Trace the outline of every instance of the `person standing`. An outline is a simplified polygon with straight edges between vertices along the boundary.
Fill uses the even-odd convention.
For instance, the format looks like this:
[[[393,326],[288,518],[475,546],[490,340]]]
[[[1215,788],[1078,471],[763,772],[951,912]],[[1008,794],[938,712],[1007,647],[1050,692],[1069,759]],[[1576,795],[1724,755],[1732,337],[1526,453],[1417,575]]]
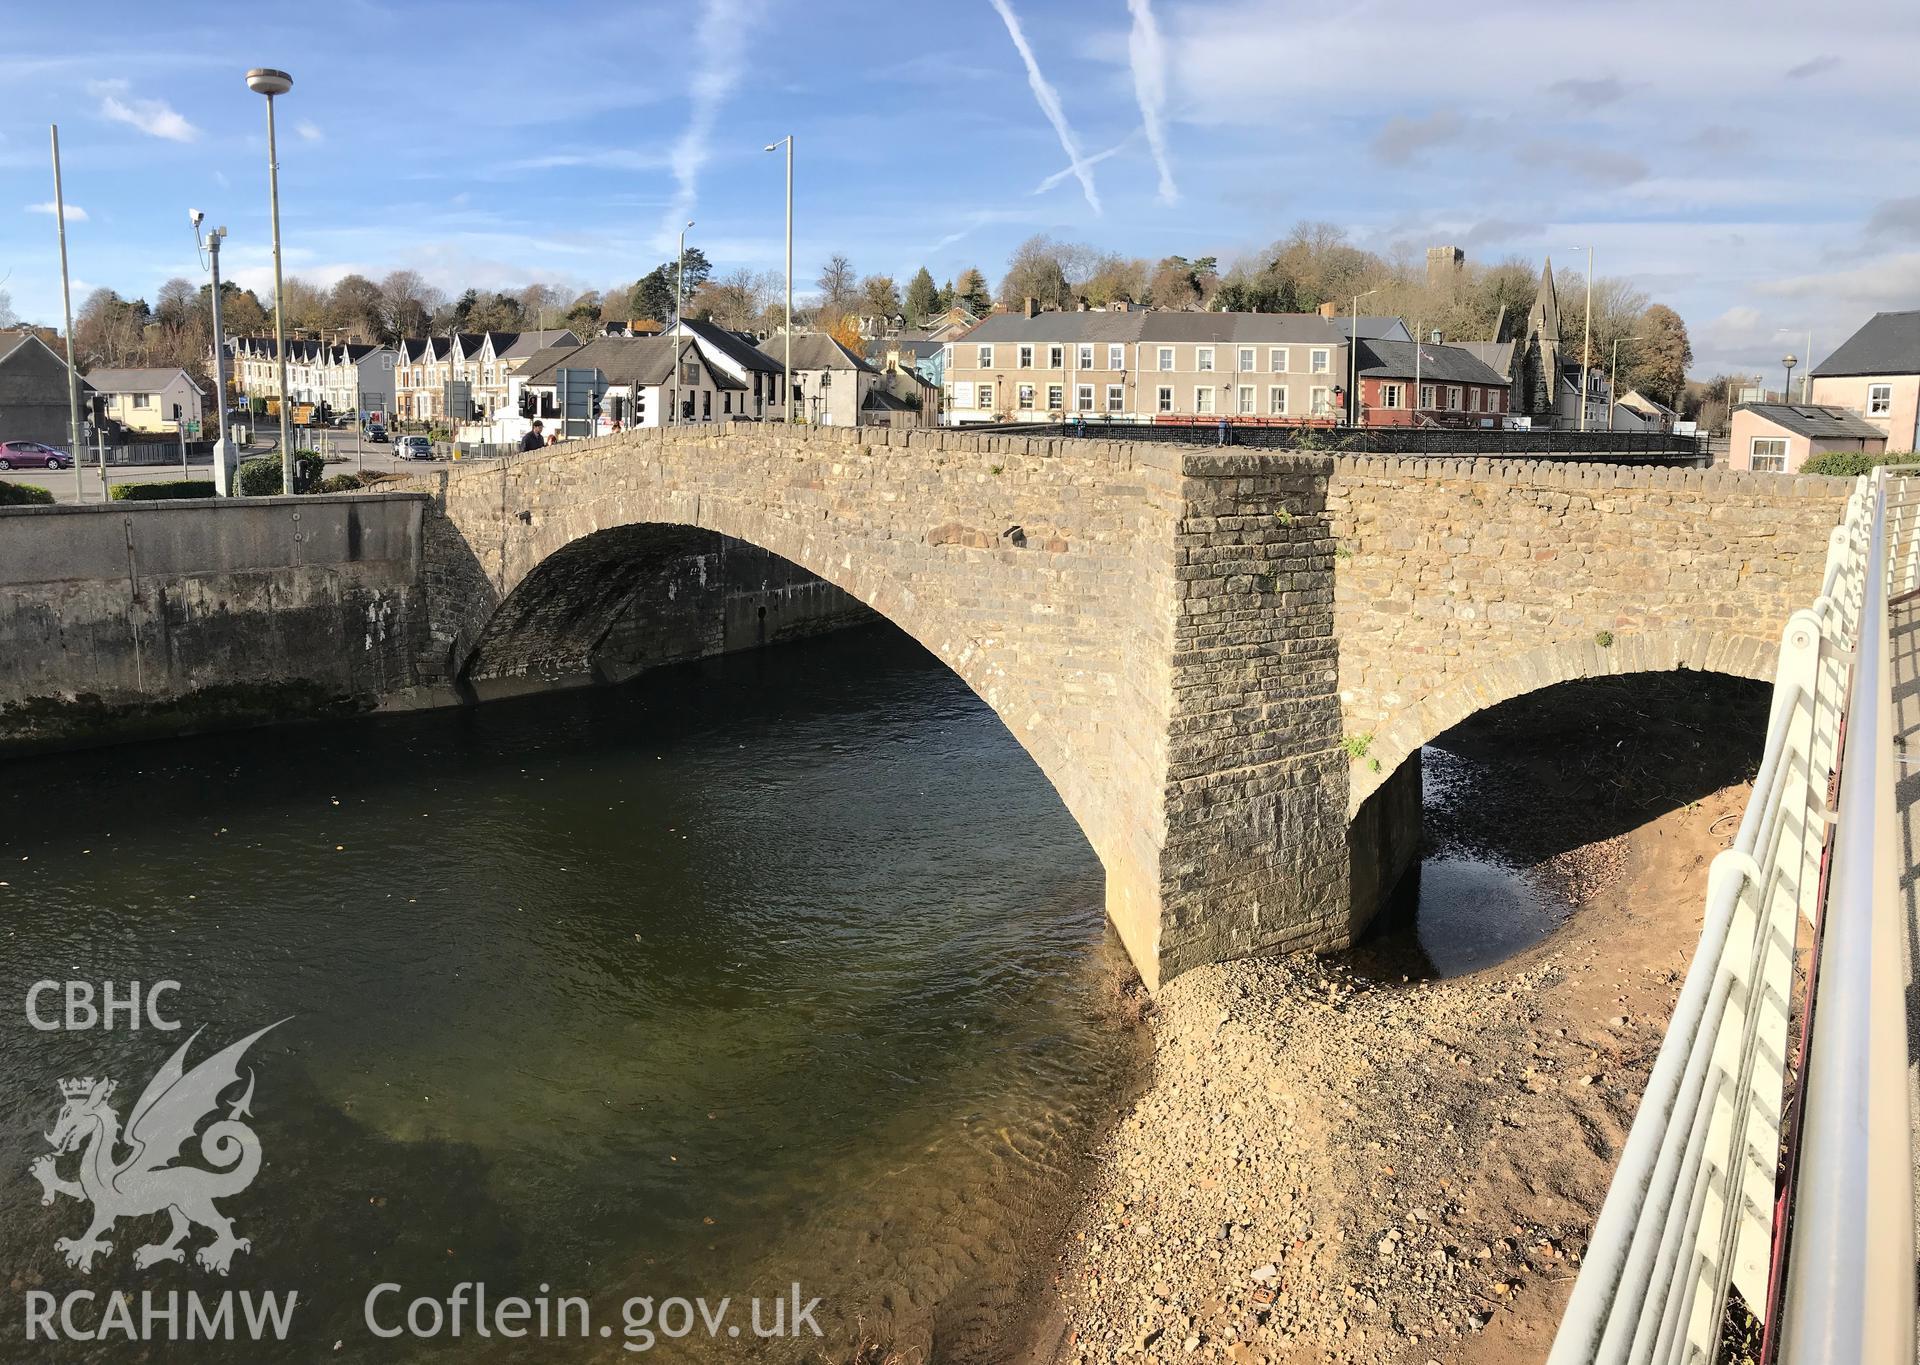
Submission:
[[[519,451],[524,452],[544,448],[547,443],[542,433],[544,424],[539,420],[535,420],[531,425],[530,429],[519,444]]]

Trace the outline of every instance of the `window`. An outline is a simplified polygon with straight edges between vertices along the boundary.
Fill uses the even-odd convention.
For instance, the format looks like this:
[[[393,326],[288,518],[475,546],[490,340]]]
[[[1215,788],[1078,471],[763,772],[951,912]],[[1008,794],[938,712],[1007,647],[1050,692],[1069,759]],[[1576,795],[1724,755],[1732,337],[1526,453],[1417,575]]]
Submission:
[[[1090,344],[1082,344],[1077,347],[1076,356],[1077,367],[1084,370],[1093,368],[1094,362],[1094,347]]]
[[[1750,468],[1755,471],[1784,473],[1787,469],[1787,439],[1756,437],[1750,440]]]
[[[1237,411],[1239,415],[1251,416],[1256,414],[1256,388],[1251,385],[1243,385],[1238,387],[1237,396]]]
[[[1114,371],[1121,371],[1125,369],[1125,350],[1123,344],[1109,344],[1108,349],[1108,358],[1107,369]]]
[[[1064,347],[1060,345],[1051,345],[1048,351],[1048,368],[1056,370],[1063,368],[1064,364]]]
[[[1486,390],[1486,410],[1490,412],[1499,412],[1502,406],[1501,391],[1496,389]]]
[[[1082,413],[1091,413],[1095,411],[1094,386],[1090,384],[1081,384],[1076,387],[1076,410]]]
[[[1017,386],[1017,407],[1023,411],[1033,411],[1035,404],[1035,386],[1029,383],[1022,383]]]
[[[1272,416],[1283,416],[1287,414],[1288,408],[1287,388],[1283,385],[1273,385],[1268,388],[1269,400],[1268,413]]]
[[[1157,388],[1157,395],[1156,408],[1159,413],[1173,413],[1173,386],[1163,385]]]
[[[1162,371],[1172,371],[1175,367],[1174,348],[1170,346],[1163,346],[1158,348],[1158,368]]]
[[[954,366],[954,349],[952,343],[942,345],[942,371],[951,370]]]
[[[1480,407],[1481,390],[1477,388],[1469,388],[1467,392],[1468,402],[1468,411],[1477,412]]]
[[[1214,404],[1214,390],[1210,387],[1200,387],[1195,389],[1195,398],[1194,409],[1197,414],[1210,415],[1215,411]]]
[[[1018,368],[1025,369],[1032,369],[1034,353],[1032,345],[1022,345],[1018,347]]]
[[[1063,386],[1059,384],[1048,384],[1047,389],[1047,409],[1051,412],[1062,411],[1064,406],[1063,397]]]
[[[1125,411],[1124,385],[1115,383],[1106,385],[1106,411],[1110,414],[1119,414]]]
[[[1284,373],[1288,370],[1289,354],[1286,348],[1276,347],[1269,350],[1269,369],[1275,373]]]
[[[1197,351],[1196,370],[1203,372],[1211,372],[1214,368],[1214,347],[1198,347]]]
[[[976,386],[976,406],[979,411],[994,411],[994,400],[995,386],[990,383],[981,383]]]
[[[146,409],[152,406],[153,395],[145,393],[136,393],[131,395],[131,401],[133,409]]]
[[[1419,409],[1424,410],[1430,410],[1436,406],[1437,396],[1436,386],[1429,384],[1421,384],[1419,391]]]
[[[1256,369],[1256,351],[1254,347],[1239,347],[1237,353],[1237,369],[1243,372],[1250,372]]]
[[[1396,383],[1383,383],[1380,387],[1380,406],[1385,408],[1397,409],[1403,407],[1403,385]]]
[[[1891,396],[1891,384],[1871,384],[1868,389],[1867,409],[1865,413],[1869,416],[1885,416],[1890,414],[1892,405]]]
[[[1447,386],[1447,410],[1452,411],[1460,411],[1462,407],[1462,390],[1460,386]]]
[[[977,367],[985,370],[993,367],[993,348],[991,344],[978,344],[977,348],[978,356]]]
[[[1310,391],[1310,413],[1314,416],[1327,416],[1332,414],[1331,390],[1326,387],[1315,386]]]
[[[1330,372],[1330,350],[1326,348],[1313,348],[1310,352],[1310,372],[1317,374]]]

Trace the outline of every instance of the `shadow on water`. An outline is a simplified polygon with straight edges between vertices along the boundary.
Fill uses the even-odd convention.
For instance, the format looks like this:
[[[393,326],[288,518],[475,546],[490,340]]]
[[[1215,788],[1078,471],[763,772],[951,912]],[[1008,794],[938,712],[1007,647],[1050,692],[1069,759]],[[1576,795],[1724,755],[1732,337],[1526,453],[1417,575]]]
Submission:
[[[1585,680],[1557,685],[1491,708],[1444,733],[1422,750],[1424,851],[1352,953],[1353,963],[1366,976],[1415,979],[1454,976],[1491,968],[1547,938],[1573,915],[1590,888],[1573,853],[1632,831],[1648,820],[1752,777],[1761,753],[1770,690],[1763,684],[1718,674],[1671,672]]]
[[[245,1360],[604,1359],[618,1353],[618,1304],[627,1294],[749,1296],[801,1283],[839,1347],[858,1330],[955,1361],[994,1361],[1072,1207],[1080,1165],[1139,1077],[1142,1062],[1115,988],[1123,963],[1103,925],[1100,865],[1050,787],[998,721],[949,671],[889,627],[647,673],[629,685],[471,708],[35,758],[8,765],[0,814],[0,1193],[0,1259],[16,1281],[0,1320],[0,1359],[174,1360],[197,1348],[20,1347],[25,1288],[268,1287],[301,1291],[296,1343],[236,1352]],[[147,1227],[117,1240],[115,1262],[84,1280],[51,1250],[82,1221],[78,1205],[42,1209],[26,1163],[44,1151],[62,1076],[112,1074],[122,1113],[184,1033],[38,1033],[18,1005],[39,978],[183,983],[170,1012],[206,1033],[194,1056],[288,1014],[293,1020],[257,1045],[255,1113],[267,1164],[228,1210],[255,1244],[225,1282],[189,1267],[130,1268]],[[503,1294],[583,1294],[617,1335],[606,1342],[407,1344],[373,1339],[359,1319],[365,1291],[386,1280],[438,1297],[468,1279]],[[657,1359],[812,1359],[810,1350],[660,1342]]]

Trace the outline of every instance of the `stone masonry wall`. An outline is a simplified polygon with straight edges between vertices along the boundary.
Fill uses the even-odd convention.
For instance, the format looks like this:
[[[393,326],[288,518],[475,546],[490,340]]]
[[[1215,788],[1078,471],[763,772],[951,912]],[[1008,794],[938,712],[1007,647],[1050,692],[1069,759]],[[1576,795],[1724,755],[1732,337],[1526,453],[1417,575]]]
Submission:
[[[1785,619],[1819,593],[1828,535],[1839,519],[1851,480],[1723,472],[1500,461],[1341,456],[1335,463],[1328,499],[1337,551],[1335,616],[1344,732],[1366,751],[1353,761],[1348,806],[1352,812],[1419,746],[1478,710],[1553,683],[1598,675],[1689,668],[1771,680]]]

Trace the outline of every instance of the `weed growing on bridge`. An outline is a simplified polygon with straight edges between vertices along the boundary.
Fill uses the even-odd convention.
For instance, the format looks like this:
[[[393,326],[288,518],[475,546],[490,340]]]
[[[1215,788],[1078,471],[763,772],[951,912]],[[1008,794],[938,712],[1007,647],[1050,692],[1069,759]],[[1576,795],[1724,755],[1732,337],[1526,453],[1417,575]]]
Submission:
[[[1351,560],[1354,556],[1353,550],[1348,546],[1344,544],[1336,544],[1334,551],[1335,559],[1344,560]]]
[[[1610,631],[1600,630],[1594,637],[1595,643],[1602,649],[1610,648],[1614,641],[1614,636]]]
[[[1352,762],[1366,759],[1374,738],[1371,732],[1345,736],[1342,741],[1342,745]],[[1377,772],[1382,767],[1378,758],[1371,760],[1371,769]]]
[[[997,476],[1004,472],[1004,465],[998,464],[994,464],[989,467],[990,473]]]

